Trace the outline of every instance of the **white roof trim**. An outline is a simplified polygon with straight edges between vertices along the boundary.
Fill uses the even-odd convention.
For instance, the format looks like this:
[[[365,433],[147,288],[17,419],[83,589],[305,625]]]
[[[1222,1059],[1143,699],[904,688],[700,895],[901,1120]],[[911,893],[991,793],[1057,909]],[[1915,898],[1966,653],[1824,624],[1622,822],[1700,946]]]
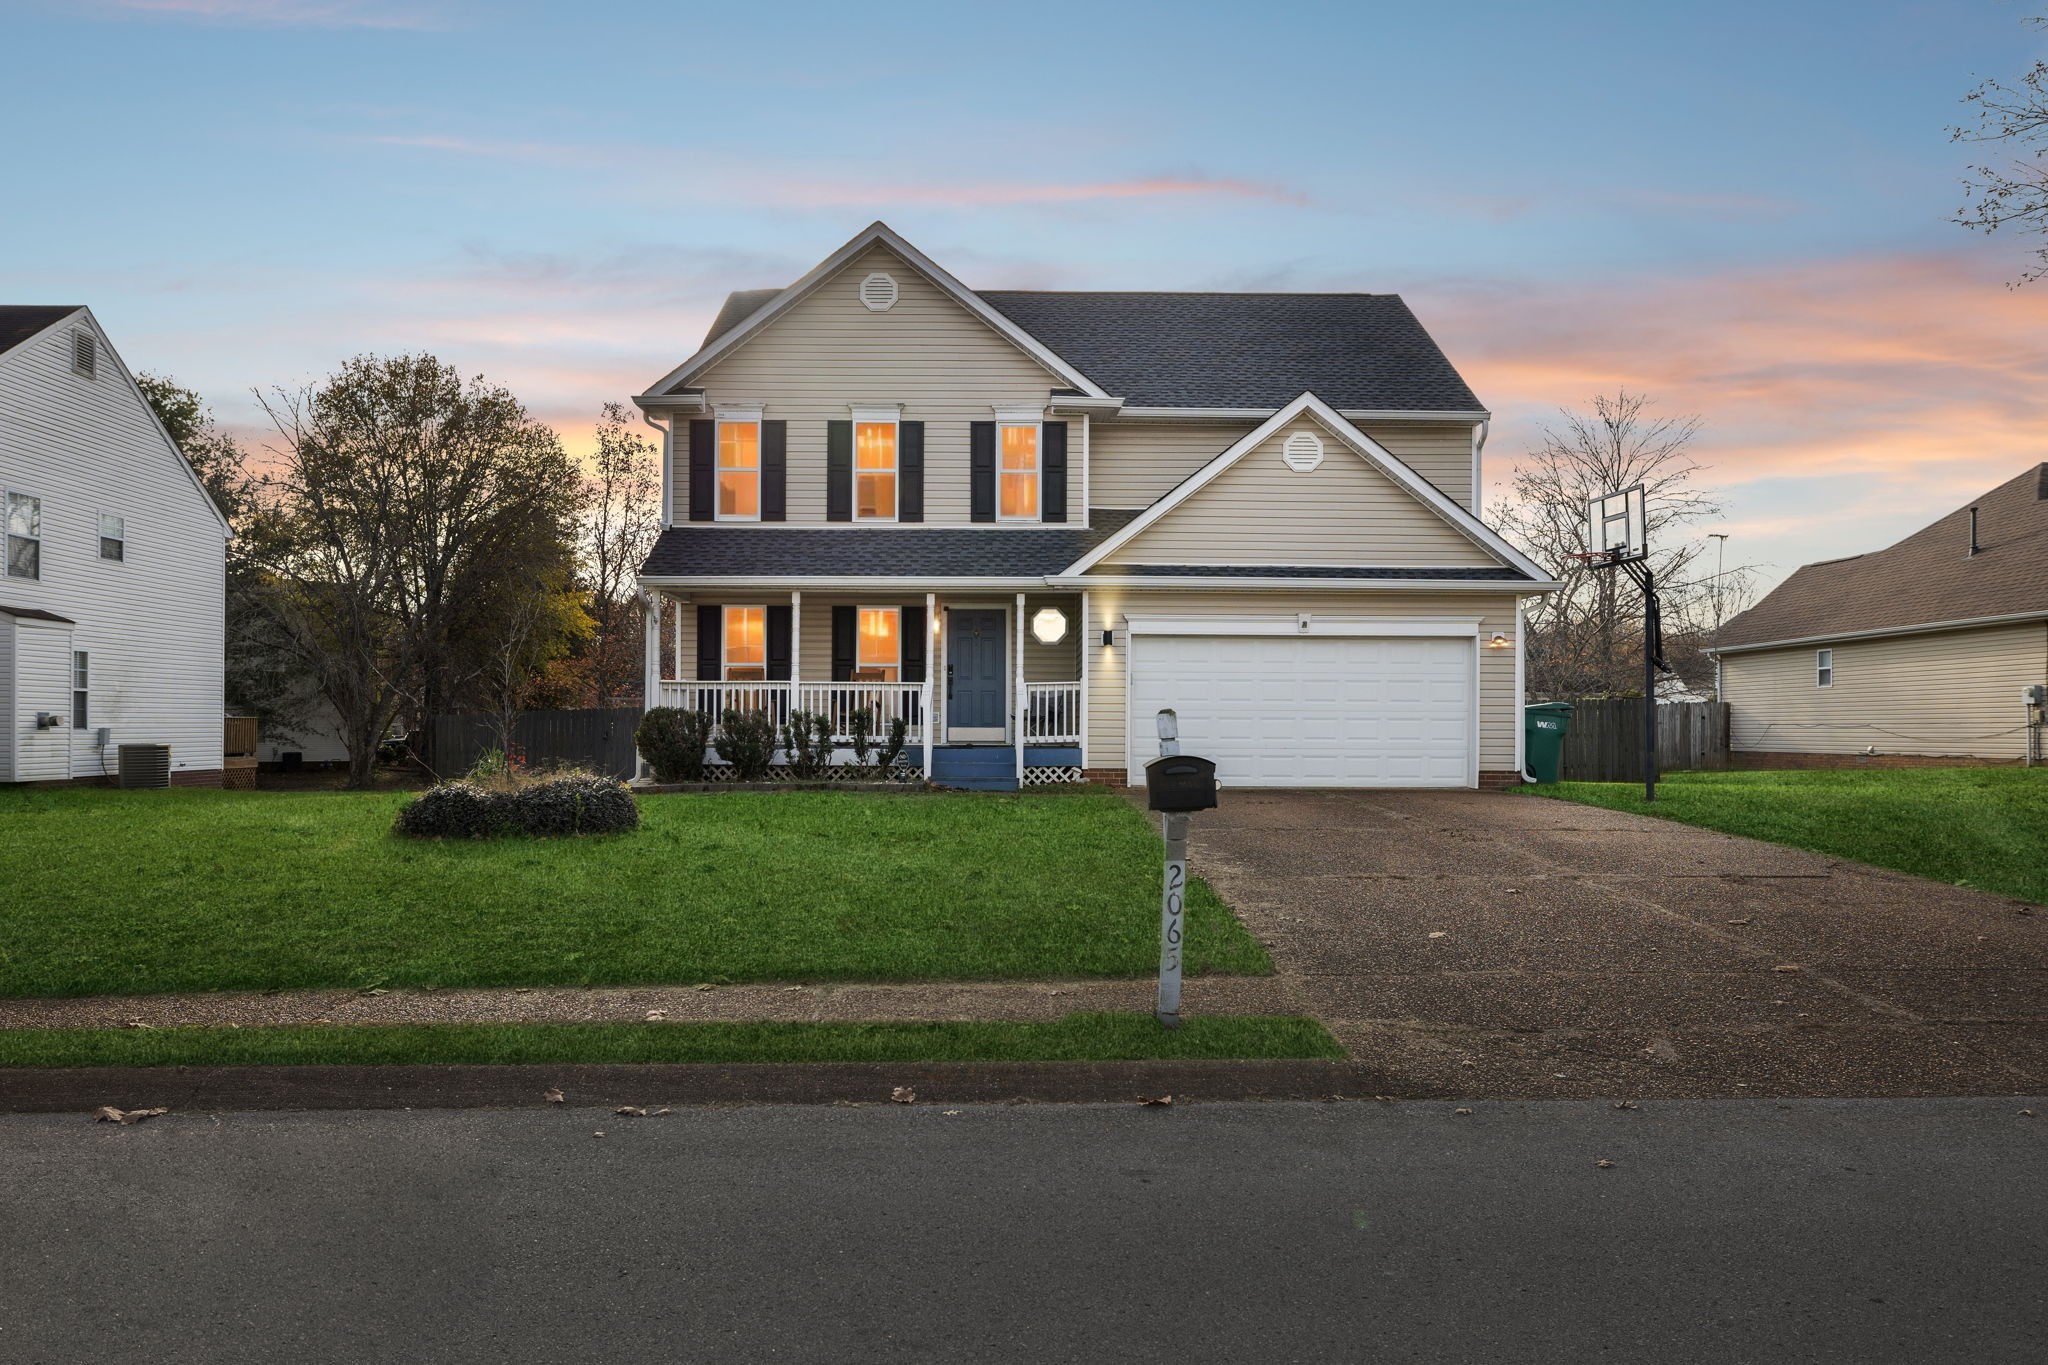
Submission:
[[[1551,592],[1563,586],[1558,580],[1508,580],[1363,578],[1089,574],[1078,576],[1065,573],[1046,577],[1048,586],[1083,588],[1115,588],[1171,591],[1175,590],[1322,591],[1361,593],[1429,591],[1486,593],[1525,596]]]
[[[986,304],[971,290],[878,219],[801,278],[649,388],[649,396],[658,396],[695,376],[733,350],[811,292],[865,249],[878,244],[886,246],[984,323],[1032,357],[1067,384],[1099,399],[1110,395],[1010,320]]]
[[[1710,648],[1705,652],[1711,655],[1725,655],[1773,650],[1834,641],[1847,641],[1984,628],[2048,619],[2048,611],[2035,610],[1984,617],[1958,619],[1788,638],[1757,643]]]
[[[1419,475],[1311,392],[1305,392],[1147,508],[1144,512],[1064,571],[1064,575],[1080,575],[1131,542],[1223,472],[1299,416],[1307,415],[1316,419],[1363,458],[1497,559],[1541,583],[1549,583],[1552,576]]]
[[[1115,415],[1136,420],[1195,421],[1259,421],[1271,416],[1276,410],[1269,408],[1181,407],[1126,405]],[[1448,422],[1463,425],[1489,420],[1492,414],[1483,409],[1453,411],[1380,409],[1345,409],[1341,415],[1352,421]]]

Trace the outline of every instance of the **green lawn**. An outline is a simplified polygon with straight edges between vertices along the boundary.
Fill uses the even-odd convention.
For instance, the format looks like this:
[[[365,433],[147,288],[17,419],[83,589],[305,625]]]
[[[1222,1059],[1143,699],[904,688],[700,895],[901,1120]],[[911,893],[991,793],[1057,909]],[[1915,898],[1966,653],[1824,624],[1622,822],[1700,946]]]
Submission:
[[[0,1067],[220,1065],[803,1062],[1080,1061],[1224,1058],[1338,1058],[1345,1053],[1315,1020],[1299,1017],[1201,1016],[1170,1032],[1146,1014],[1076,1014],[1051,1022],[900,1023],[880,1024],[757,1023],[434,1025],[234,1028],[0,1030]]]
[[[598,839],[416,842],[387,834],[403,795],[377,794],[0,790],[0,996],[326,987],[688,983],[775,979],[963,979],[1142,975],[1156,969],[1160,844],[1137,809],[1109,793],[933,796],[800,793],[646,796],[637,833]],[[1271,960],[1204,883],[1194,882],[1189,897],[1189,970],[1269,973]]]
[[[1656,803],[1643,803],[1640,785],[1574,782],[1527,789],[1534,794],[1655,816],[1816,851],[2037,902],[2048,903],[2048,769],[1940,768],[1875,770],[1756,771],[1671,774],[1661,782]]]

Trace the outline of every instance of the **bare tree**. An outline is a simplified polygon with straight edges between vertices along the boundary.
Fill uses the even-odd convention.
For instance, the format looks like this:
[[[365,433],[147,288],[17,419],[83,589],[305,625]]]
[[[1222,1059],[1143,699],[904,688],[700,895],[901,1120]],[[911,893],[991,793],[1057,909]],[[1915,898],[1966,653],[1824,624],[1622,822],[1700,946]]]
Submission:
[[[624,404],[606,402],[596,432],[596,449],[585,483],[584,512],[579,536],[593,624],[589,661],[591,703],[600,709],[640,698],[644,618],[636,598],[636,577],[659,531],[660,457],[655,445],[632,426],[633,415]]]
[[[1704,652],[1712,632],[1702,624],[1714,610],[1734,614],[1747,569],[1701,581],[1696,570],[1705,546],[1689,529],[1721,515],[1719,500],[1694,482],[1703,469],[1688,450],[1703,425],[1698,416],[1652,417],[1648,396],[1623,391],[1593,399],[1591,413],[1562,410],[1559,425],[1540,429],[1541,443],[1526,456],[1512,479],[1509,501],[1500,515],[1501,529],[1562,580],[1563,588],[1538,600],[1528,614],[1528,686],[1537,695],[1568,696],[1641,691],[1642,622],[1637,591],[1625,575],[1589,568],[1573,556],[1587,550],[1587,500],[1596,495],[1643,484],[1652,569],[1660,585],[1667,656],[1685,681],[1698,686],[1712,674]]]
[[[2003,227],[2038,237],[2048,233],[2048,62],[2038,60],[2012,84],[1986,78],[1962,98],[1974,110],[1974,124],[1950,128],[1951,141],[2000,146],[2011,151],[2011,158],[1996,164],[1980,163],[1969,166],[1964,180],[1965,201],[1952,220],[1968,228],[1990,234]],[[2034,246],[2035,261],[2015,283],[2031,282],[2048,274],[2048,243]],[[2048,17],[2027,17],[2024,22],[2035,28],[2048,28]]]

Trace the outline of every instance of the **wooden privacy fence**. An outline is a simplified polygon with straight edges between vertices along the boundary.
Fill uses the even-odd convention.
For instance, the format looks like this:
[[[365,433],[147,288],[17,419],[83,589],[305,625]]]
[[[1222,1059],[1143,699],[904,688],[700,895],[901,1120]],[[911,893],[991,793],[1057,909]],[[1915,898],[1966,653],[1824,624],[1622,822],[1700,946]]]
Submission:
[[[1639,697],[1573,700],[1574,711],[1563,747],[1561,776],[1564,780],[1638,782],[1643,778],[1641,751],[1644,701]],[[1728,707],[1720,702],[1661,703],[1658,708],[1658,762],[1662,772],[1727,768]]]
[[[533,711],[519,713],[512,726],[512,743],[518,757],[529,767],[576,766],[623,779],[634,776],[636,765],[634,731],[643,713],[636,708]],[[428,731],[427,763],[441,777],[454,777],[468,772],[485,752],[500,747],[498,717],[481,713],[433,716]]]

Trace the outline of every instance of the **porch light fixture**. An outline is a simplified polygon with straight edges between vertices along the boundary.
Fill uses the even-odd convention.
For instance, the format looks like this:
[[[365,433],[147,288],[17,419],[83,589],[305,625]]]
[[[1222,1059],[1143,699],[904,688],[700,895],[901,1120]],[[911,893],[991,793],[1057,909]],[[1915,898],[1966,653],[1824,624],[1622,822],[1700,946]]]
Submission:
[[[1065,612],[1055,607],[1046,607],[1037,612],[1032,619],[1031,627],[1034,638],[1042,644],[1053,645],[1064,639],[1068,631],[1068,621]]]
[[[1496,631],[1488,641],[1488,648],[1503,649],[1510,647],[1510,640],[1504,633]]]
[[[1102,647],[1107,648],[1114,647],[1115,641],[1113,629],[1105,629],[1102,633]]]

